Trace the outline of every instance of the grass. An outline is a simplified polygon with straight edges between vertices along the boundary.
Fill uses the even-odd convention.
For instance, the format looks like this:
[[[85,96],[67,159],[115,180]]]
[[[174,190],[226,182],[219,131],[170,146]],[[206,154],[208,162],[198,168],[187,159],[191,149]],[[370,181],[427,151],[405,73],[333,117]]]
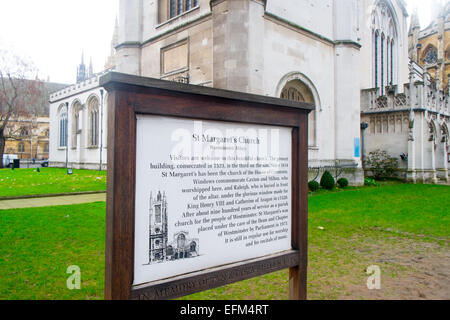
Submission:
[[[338,227],[338,231],[359,229],[366,230],[377,228],[390,231],[395,231],[420,235],[429,235],[433,237],[450,237],[450,217],[448,210],[450,203],[450,188],[446,186],[434,185],[388,184],[377,188],[360,188],[350,189],[340,193],[325,193],[311,198],[309,207],[310,215],[309,227],[313,228],[319,225],[334,229]]]
[[[104,276],[105,208],[105,203],[95,203],[91,204],[0,211],[0,271],[2,275],[0,279],[0,299],[19,299],[23,300],[38,299],[99,299],[103,298]],[[67,268],[76,264],[81,270],[82,290],[67,290],[66,281],[70,274],[66,274]]]
[[[361,292],[353,289],[363,286],[367,278],[365,270],[369,265],[376,264],[382,268],[384,276],[394,279],[414,270],[391,260],[407,253],[416,251],[423,255],[444,252],[448,253],[450,236],[450,221],[448,213],[450,202],[450,188],[446,186],[394,184],[376,188],[356,188],[341,192],[321,193],[309,198],[309,251],[308,294],[311,299],[365,298]],[[0,211],[0,299],[102,299],[104,282],[104,241],[105,207],[104,203],[59,207]],[[273,299],[282,300],[288,298],[288,270],[275,273],[192,295],[182,299]],[[70,291],[66,287],[66,268],[71,265],[77,265],[81,267],[82,289]]]
[[[88,191],[102,191],[106,190],[106,171],[73,170],[73,175],[67,175],[66,169],[52,168],[40,168],[40,172],[37,172],[37,169],[0,169],[0,198],[4,197],[53,194],[81,192]]]

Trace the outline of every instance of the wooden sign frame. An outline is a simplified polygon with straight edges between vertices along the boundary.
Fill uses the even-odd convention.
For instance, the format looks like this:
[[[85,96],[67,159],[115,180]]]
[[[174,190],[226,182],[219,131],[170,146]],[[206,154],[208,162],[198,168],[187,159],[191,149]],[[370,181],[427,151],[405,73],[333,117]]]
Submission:
[[[313,109],[312,105],[262,96],[247,94],[134,76],[111,72],[100,78],[100,85],[108,91],[108,146],[107,199],[106,234],[105,299],[121,300],[136,299],[165,300],[179,297],[214,288],[280,270],[290,268],[290,300],[306,299],[307,259],[308,177],[308,115]],[[134,258],[136,163],[136,118],[137,114],[177,117],[190,119],[219,121],[263,125],[268,125],[292,128],[292,218],[292,250],[281,253],[188,274],[139,286],[133,288]]]

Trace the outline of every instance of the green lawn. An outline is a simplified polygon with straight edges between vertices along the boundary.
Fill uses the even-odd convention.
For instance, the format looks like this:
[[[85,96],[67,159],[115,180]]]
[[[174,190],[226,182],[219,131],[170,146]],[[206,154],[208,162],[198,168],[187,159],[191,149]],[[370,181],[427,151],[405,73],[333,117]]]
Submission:
[[[364,287],[367,277],[365,271],[368,266],[375,264],[381,266],[383,277],[383,297],[397,297],[399,284],[394,281],[421,271],[420,267],[410,263],[410,257],[433,258],[438,262],[449,256],[450,244],[450,221],[448,210],[450,203],[450,186],[396,184],[377,188],[364,188],[332,193],[323,193],[310,197],[308,295],[312,299],[372,298]],[[104,203],[59,207],[0,211],[0,299],[102,299],[104,282],[104,257],[105,207]],[[186,299],[288,299],[288,270],[279,272],[186,297]],[[82,289],[70,291],[66,287],[66,268],[71,265],[78,265],[81,269]]]
[[[23,209],[0,211],[0,299],[99,299],[103,297],[104,277],[105,208],[105,203],[94,203],[92,204],[52,207]],[[70,275],[65,272],[70,265],[77,265],[81,268],[82,290],[67,290],[66,281]]]
[[[37,172],[37,169],[0,169],[0,198],[5,197],[31,195],[55,194],[91,191],[102,191],[106,190],[106,171],[73,170],[73,175],[67,175],[66,169],[52,168],[40,168],[40,172]]]

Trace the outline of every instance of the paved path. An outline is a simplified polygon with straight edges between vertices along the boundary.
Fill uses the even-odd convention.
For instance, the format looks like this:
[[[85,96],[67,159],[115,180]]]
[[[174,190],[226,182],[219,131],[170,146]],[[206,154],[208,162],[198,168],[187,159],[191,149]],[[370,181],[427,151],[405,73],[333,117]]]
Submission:
[[[106,201],[106,193],[100,193],[96,194],[77,195],[65,196],[52,197],[38,198],[24,199],[8,200],[4,200],[0,201],[0,210],[39,207],[54,206],[67,205],[88,203]]]

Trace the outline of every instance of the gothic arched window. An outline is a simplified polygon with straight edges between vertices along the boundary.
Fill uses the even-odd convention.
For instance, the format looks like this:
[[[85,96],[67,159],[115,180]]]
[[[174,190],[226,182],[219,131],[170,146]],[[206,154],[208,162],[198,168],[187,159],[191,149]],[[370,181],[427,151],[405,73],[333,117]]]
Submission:
[[[19,142],[18,149],[18,153],[24,153],[25,151],[25,146],[23,142],[21,142],[20,144]]]
[[[23,127],[20,132],[21,137],[27,137],[29,136],[29,132],[27,128]]]
[[[281,98],[293,101],[304,102],[308,103],[315,104],[314,97],[313,93],[306,84],[299,80],[294,80],[287,83],[283,89],[281,93]],[[312,111],[309,115],[309,146],[314,146],[316,142],[316,130],[315,132],[316,124],[316,111]]]
[[[437,62],[438,56],[437,49],[433,45],[429,45],[425,50],[422,56],[422,60],[424,64],[434,64]]]
[[[394,57],[394,41],[392,40],[390,44],[390,77],[390,84],[391,86],[394,82],[393,75],[394,63],[393,65]]]
[[[374,88],[381,88],[380,92],[383,96],[386,86],[396,84],[396,74],[395,70],[398,60],[396,53],[395,47],[397,43],[398,31],[395,13],[390,2],[383,0],[378,0],[372,12],[372,31],[374,35],[373,42],[373,70]]]
[[[375,84],[375,88],[378,88],[378,69],[379,71],[378,65],[379,47],[379,34],[378,29],[376,32],[375,30],[374,45],[374,51],[375,49],[374,56],[374,68]]]
[[[60,111],[59,120],[59,147],[67,147],[67,129],[68,123],[67,110],[65,106],[63,106]]]
[[[384,91],[385,83],[384,79],[385,55],[385,38],[383,33],[381,36],[381,94],[384,95]]]
[[[155,222],[157,223],[161,223],[162,219],[161,218],[161,207],[162,206],[158,205],[156,206],[155,207]]]
[[[99,137],[99,103],[98,98],[94,97],[92,98],[91,98],[88,104],[89,126],[88,139],[90,148],[91,147],[98,147]]]

